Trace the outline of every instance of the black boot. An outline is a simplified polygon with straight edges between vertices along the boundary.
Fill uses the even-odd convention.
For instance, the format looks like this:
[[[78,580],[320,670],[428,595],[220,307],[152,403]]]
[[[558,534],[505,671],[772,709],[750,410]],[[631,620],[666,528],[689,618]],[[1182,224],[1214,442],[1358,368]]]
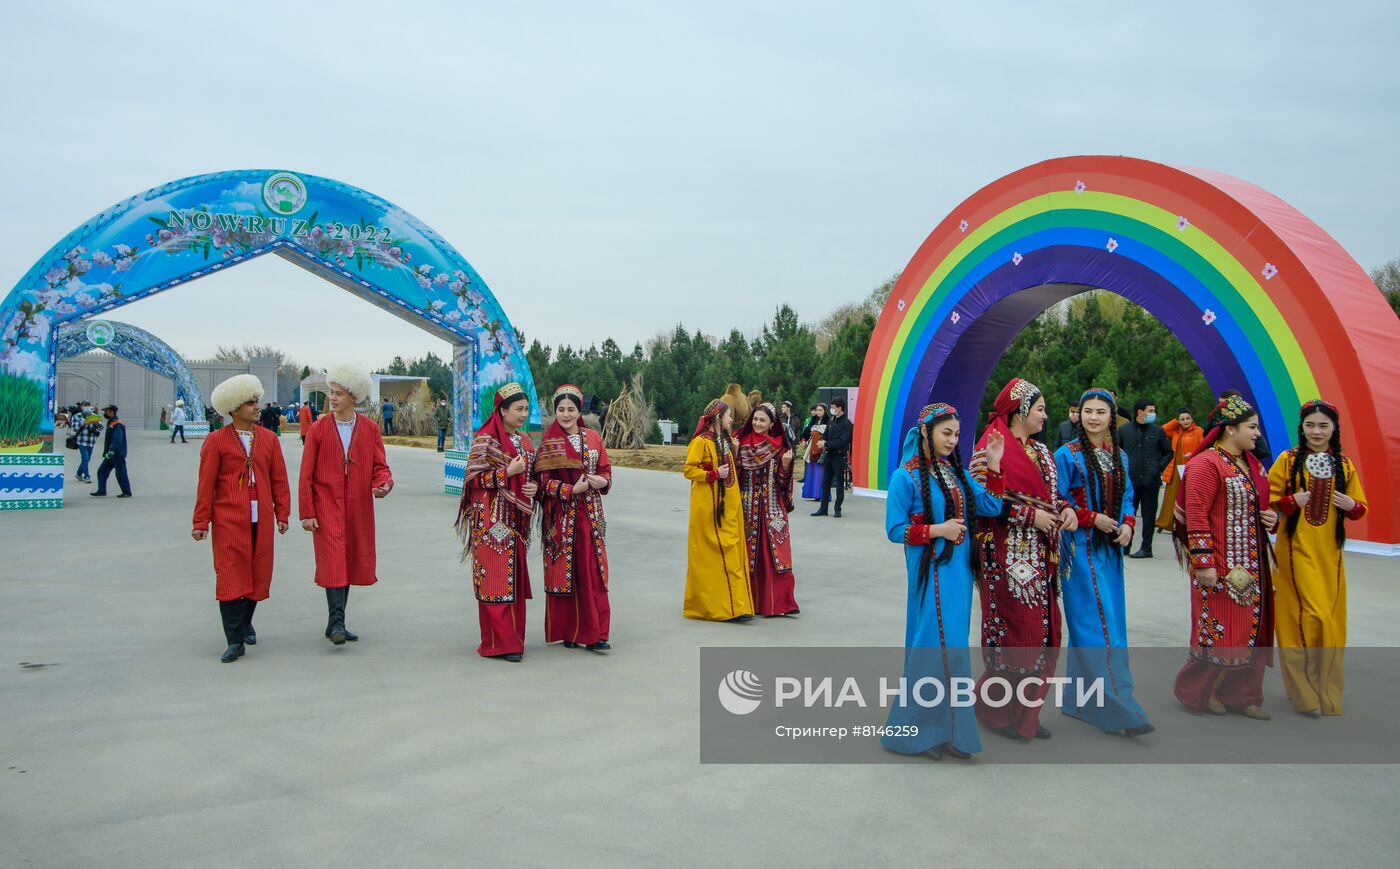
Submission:
[[[257,638],[252,623],[252,618],[257,602],[250,599],[243,599],[244,607],[245,611],[243,617],[242,633],[243,641],[246,645],[257,645]]]
[[[343,645],[347,640],[344,623],[346,595],[347,587],[327,588],[326,593],[329,613],[326,637],[335,645]]]
[[[1150,533],[1146,533],[1143,537],[1139,549],[1135,552],[1131,553],[1129,557],[1134,559],[1149,558],[1153,558],[1152,545],[1152,538]]]
[[[228,646],[221,658],[222,662],[227,663],[234,662],[245,653],[242,637],[243,600],[230,601],[220,601],[219,605],[224,632]]]
[[[334,591],[340,592],[340,603],[339,610],[341,618],[341,628],[346,642],[357,642],[359,637],[344,626],[344,621],[345,611],[348,604],[348,597],[349,587],[348,585]],[[325,632],[325,637],[330,639],[332,634],[332,625],[329,621]],[[327,588],[328,604],[329,604],[332,590]]]

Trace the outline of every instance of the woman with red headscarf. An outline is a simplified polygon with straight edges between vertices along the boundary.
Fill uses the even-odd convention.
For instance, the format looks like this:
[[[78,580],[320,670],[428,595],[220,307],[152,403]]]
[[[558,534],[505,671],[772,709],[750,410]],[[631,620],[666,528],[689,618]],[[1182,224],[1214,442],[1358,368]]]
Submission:
[[[590,651],[609,650],[610,609],[608,595],[608,567],[602,498],[611,488],[611,466],[600,435],[585,425],[582,415],[582,392],[576,385],[564,384],[553,395],[554,421],[546,431],[536,454],[535,467],[543,509],[541,519],[546,595],[545,642],[561,641],[566,648],[584,647]]]
[[[752,621],[754,609],[749,581],[742,500],[738,487],[734,445],[730,432],[733,412],[723,400],[715,399],[704,409],[688,448],[683,474],[691,483],[688,541],[688,564],[683,615],[689,618],[747,623]]]
[[[766,617],[796,615],[799,611],[794,595],[795,581],[793,571],[788,514],[792,508],[792,473],[793,445],[778,420],[776,408],[768,401],[757,405],[738,432],[738,456],[739,488],[742,495],[751,595],[758,613]]]
[[[1260,434],[1257,412],[1240,396],[1234,395],[1220,402],[1210,418],[1209,429],[1195,456],[1188,463],[1177,502],[1174,537],[1179,561],[1190,565],[1192,617],[1190,658],[1175,679],[1174,694],[1191,711],[1223,715],[1230,709],[1250,718],[1266,720],[1271,716],[1261,708],[1264,670],[1268,656],[1256,650],[1272,648],[1272,591],[1268,534],[1277,525],[1277,515],[1269,508],[1270,482],[1260,461],[1252,453]]]
[[[515,663],[523,659],[527,599],[531,597],[526,557],[537,484],[531,480],[534,445],[523,429],[529,417],[529,401],[520,384],[511,382],[497,391],[491,416],[476,433],[468,458],[456,527],[463,544],[462,560],[470,559],[482,637],[478,652],[484,657],[500,657]]]
[[[979,680],[976,716],[980,724],[1012,739],[1050,738],[1050,731],[1039,723],[1039,714],[1049,687],[1045,680],[1055,672],[1061,632],[1057,582],[1059,532],[1077,530],[1076,514],[1060,494],[1055,462],[1047,446],[1031,437],[1042,429],[1046,420],[1045,401],[1039,389],[1025,379],[1013,378],[998,395],[991,418],[972,456],[969,471],[985,486],[987,478],[987,446],[992,432],[1000,433],[1006,447],[1001,463],[1005,491],[1001,516],[978,523],[984,568],[981,577],[982,639],[985,670]],[[986,702],[983,684],[995,677],[1010,685],[1008,702],[996,707]],[[1021,691],[1023,680],[1037,679],[1030,691]]]

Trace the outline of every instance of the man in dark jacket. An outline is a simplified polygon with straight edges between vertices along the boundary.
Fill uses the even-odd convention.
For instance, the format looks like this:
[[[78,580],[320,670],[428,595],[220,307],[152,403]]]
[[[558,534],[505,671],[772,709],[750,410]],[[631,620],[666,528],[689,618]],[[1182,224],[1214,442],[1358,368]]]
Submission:
[[[1052,442],[1047,445],[1053,454],[1058,448],[1073,440],[1076,436],[1075,428],[1079,419],[1079,401],[1077,398],[1070,401],[1068,407],[1068,418],[1060,423],[1057,433]]]
[[[1160,425],[1156,425],[1156,409],[1154,400],[1144,397],[1137,400],[1134,405],[1135,419],[1119,430],[1120,442],[1128,460],[1130,480],[1134,489],[1133,510],[1142,517],[1138,523],[1142,535],[1139,549],[1128,557],[1135,558],[1152,558],[1152,536],[1155,524],[1163,472],[1174,459],[1174,452],[1170,441]]]
[[[836,486],[834,517],[841,519],[845,488],[845,475],[852,443],[853,425],[845,414],[845,399],[837,398],[830,403],[831,418],[825,437],[825,451],[822,458],[824,473],[822,497],[819,509],[812,516],[827,516],[831,487]]]
[[[444,452],[447,433],[452,424],[452,415],[448,400],[444,397],[439,399],[439,403],[434,410],[435,420],[438,434],[437,447],[437,452]],[[460,445],[454,444],[454,448],[460,448]]]
[[[126,465],[127,451],[127,441],[125,425],[118,417],[118,409],[114,404],[103,408],[103,415],[108,419],[103,442],[103,460],[98,468],[97,489],[90,496],[105,496],[108,477],[115,471],[117,482],[121,490],[120,498],[128,498],[132,496]]]

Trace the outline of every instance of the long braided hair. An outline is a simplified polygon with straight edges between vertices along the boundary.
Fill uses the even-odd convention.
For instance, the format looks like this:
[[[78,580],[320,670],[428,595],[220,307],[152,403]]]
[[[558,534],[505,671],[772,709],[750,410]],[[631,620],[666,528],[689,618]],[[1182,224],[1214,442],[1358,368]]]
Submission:
[[[1310,450],[1305,439],[1303,421],[1313,413],[1321,413],[1332,421],[1334,426],[1327,451],[1332,456],[1335,479],[1334,489],[1345,494],[1348,486],[1345,465],[1342,460],[1339,414],[1333,406],[1320,400],[1307,402],[1301,409],[1297,433],[1298,447],[1293,456],[1288,488],[1289,494],[1305,487],[1305,460]],[[1286,517],[1286,531],[1291,538],[1295,535],[1303,510],[1297,510]],[[1346,535],[1344,524],[1346,514],[1338,510],[1338,520],[1336,524],[1336,538],[1339,548],[1345,543]]]
[[[1087,391],[1081,400],[1081,417],[1074,425],[1076,438],[1083,458],[1086,475],[1086,497],[1088,509],[1107,514],[1116,522],[1121,515],[1126,485],[1124,472],[1119,447],[1119,436],[1117,430],[1117,403],[1106,399],[1106,391],[1096,389]],[[1112,489],[1110,503],[1105,504],[1103,494],[1100,490],[1100,466],[1094,446],[1083,424],[1083,404],[1092,399],[1109,404],[1108,445],[1111,462]],[[1107,546],[1113,536],[1091,526],[1090,545],[1101,548]]]
[[[945,508],[945,520],[951,517],[954,501],[952,492],[942,473],[933,471],[930,466],[929,457],[936,455],[932,437],[933,423],[920,423],[919,448],[917,455],[917,476],[924,515],[932,523],[933,515],[931,501],[930,476],[936,481],[944,500]],[[970,525],[972,489],[961,455],[960,446],[955,446],[949,457],[949,464],[954,470],[961,488],[964,507],[964,521]],[[937,541],[931,540],[921,557],[917,586],[920,593],[926,588],[931,566],[934,562],[933,554],[937,546]],[[941,566],[951,561],[956,547],[949,541],[935,562]],[[970,558],[975,573],[980,571],[979,557],[976,546],[969,546]],[[933,422],[944,422],[960,418],[954,413],[939,418]],[[973,533],[969,526],[967,534]]]

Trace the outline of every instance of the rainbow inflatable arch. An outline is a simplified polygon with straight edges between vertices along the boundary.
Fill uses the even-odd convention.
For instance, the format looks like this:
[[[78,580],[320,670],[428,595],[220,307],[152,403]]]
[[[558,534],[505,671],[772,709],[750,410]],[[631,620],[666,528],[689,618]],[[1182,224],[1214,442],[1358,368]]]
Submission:
[[[1236,387],[1259,408],[1265,433],[1275,453],[1294,444],[1299,405],[1319,395],[1338,405],[1344,424],[1344,447],[1359,466],[1370,504],[1369,514],[1349,533],[1361,549],[1400,555],[1400,402],[1400,322],[1363,269],[1326,232],[1282,200],[1251,184],[1219,173],[1123,157],[1081,156],[1048,160],[1007,175],[971,195],[933,230],[904,270],[876,326],[863,368],[853,456],[855,486],[875,493],[884,489],[898,462],[900,441],[918,409],[932,397],[966,410],[977,408],[994,365],[1018,332],[1051,304],[1093,287],[1112,291],[1142,306],[1168,326],[1194,356],[1214,391]],[[978,426],[964,425],[964,441],[970,442]]]

